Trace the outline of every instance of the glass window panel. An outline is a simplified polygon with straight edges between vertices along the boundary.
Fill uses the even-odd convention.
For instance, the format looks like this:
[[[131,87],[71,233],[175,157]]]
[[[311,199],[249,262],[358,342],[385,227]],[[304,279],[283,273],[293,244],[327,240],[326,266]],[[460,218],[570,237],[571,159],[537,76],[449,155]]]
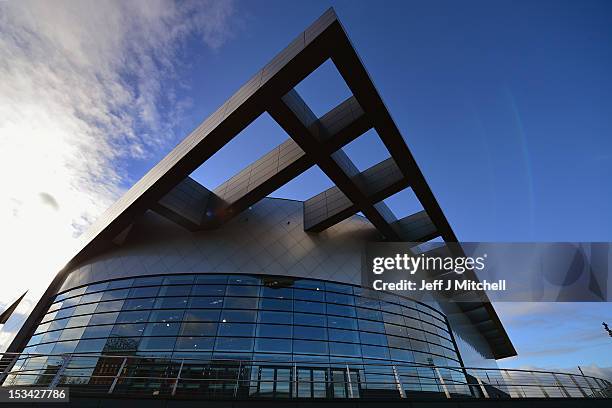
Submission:
[[[359,319],[358,321],[359,327],[360,330],[367,331],[375,332],[384,333],[384,325],[382,322],[363,320]]]
[[[85,293],[89,293],[103,291],[107,289],[109,285],[109,283],[107,282],[102,282],[104,283],[92,284],[94,285],[89,285],[86,290]]]
[[[407,338],[392,336],[388,336],[387,338],[389,347],[392,347],[406,349],[412,349],[411,343],[409,339]]]
[[[152,277],[145,277],[135,278],[132,286],[136,287],[137,286],[160,286],[163,280],[163,277],[159,276],[154,276]]]
[[[318,301],[322,302],[325,301],[325,292],[321,290],[294,289],[294,299],[303,300],[307,300]]]
[[[117,290],[112,290],[104,292],[104,293],[101,299],[103,301],[111,300],[124,299],[128,297],[129,293],[129,289],[119,289]]]
[[[325,314],[326,310],[325,303],[313,302],[307,301],[303,301],[296,300],[294,303],[294,311],[299,312],[316,313]]]
[[[81,286],[83,287],[76,288],[71,290],[64,293],[66,297],[81,295],[86,292],[87,286]]]
[[[444,356],[445,354],[445,348],[442,347],[438,345],[432,344],[428,344],[429,348],[431,353],[440,355]]]
[[[138,349],[141,350],[166,350],[170,351],[174,349],[174,346],[176,341],[176,337],[143,337],[140,342]]]
[[[72,315],[74,311],[74,307],[71,307],[67,309],[62,309],[58,311],[55,317],[56,320],[72,316]]]
[[[264,286],[261,290],[261,297],[265,297],[285,299],[293,299],[293,290],[292,288],[273,286],[272,287],[268,286]]]
[[[91,319],[89,324],[91,325],[104,324],[111,324],[115,323],[116,320],[119,313],[115,312],[116,313],[106,313],[93,315]]]
[[[380,301],[375,299],[372,299],[364,297],[358,297],[354,300],[357,306],[361,306],[367,308],[379,310],[380,308]]]
[[[216,338],[215,351],[252,351],[253,347],[253,338],[241,338],[221,337]]]
[[[76,316],[69,318],[66,327],[70,327],[85,326],[87,325],[91,318],[91,315],[87,315],[83,316]]]
[[[78,341],[63,341],[65,342],[60,342],[56,343],[51,352],[51,354],[59,354],[70,353],[74,352],[75,349],[78,343]]]
[[[162,310],[158,311],[152,311],[148,319],[149,322],[174,322],[181,321],[183,317],[184,310]]]
[[[124,301],[122,300],[115,300],[117,301],[113,301],[103,302],[99,303],[95,311],[95,313],[107,312],[112,311],[119,311],[122,309]]]
[[[167,321],[168,322],[162,322],[148,323],[143,334],[143,335],[148,336],[176,336],[178,333],[181,324]]]
[[[294,338],[306,339],[317,340],[327,340],[327,329],[325,328],[314,327],[294,326],[293,333]]]
[[[50,331],[54,330],[63,329],[67,324],[69,319],[60,319],[62,320],[58,320],[52,321],[48,329]]]
[[[136,351],[139,343],[140,339],[138,338],[110,337],[107,341],[104,347],[103,352],[121,352],[126,353]]]
[[[298,325],[315,326],[326,327],[326,319],[325,315],[314,314],[302,313],[294,313],[294,324]]]
[[[55,345],[55,343],[48,343],[46,344],[40,344],[37,346],[36,347],[35,352],[41,354],[49,354]]]
[[[217,322],[183,322],[180,332],[180,336],[196,336],[211,335],[215,335],[217,331]]]
[[[84,332],[82,337],[85,338],[89,338],[108,337],[110,334],[113,327],[112,325],[105,325],[103,326],[91,326],[86,328]]]
[[[223,310],[221,317],[221,322],[225,323],[244,322],[256,322],[257,311],[253,311]]]
[[[371,346],[361,345],[362,352],[363,358],[389,359],[389,353],[387,347]]]
[[[197,285],[192,288],[191,296],[224,296],[226,289],[226,285]]]
[[[120,336],[133,337],[140,336],[144,330],[145,326],[144,322],[137,324],[116,324],[111,331],[111,335],[116,336]]]
[[[417,319],[419,318],[418,313],[417,311],[411,308],[406,307],[402,307],[402,315],[403,315],[408,319]]]
[[[60,340],[77,340],[81,338],[84,331],[85,331],[85,327],[78,327],[80,328],[76,328],[64,329],[59,339]]]
[[[225,297],[224,302],[224,308],[245,309],[257,309],[257,305],[259,300],[258,298],[240,297]]]
[[[413,328],[407,327],[406,329],[408,337],[412,339],[424,340],[425,338],[424,333],[420,330],[418,330]]]
[[[189,321],[208,321],[217,322],[219,321],[221,310],[186,310],[185,313],[184,320]]]
[[[48,332],[43,335],[41,341],[41,343],[53,342],[58,340],[62,332],[61,330],[57,330],[59,331]]]
[[[331,328],[339,328],[357,330],[357,320],[352,318],[341,317],[333,316],[327,316],[328,326]]]
[[[428,345],[426,342],[413,340],[412,342],[411,340],[412,349],[416,351],[426,352],[430,352]]]
[[[78,315],[89,314],[93,313],[96,309],[97,307],[97,303],[92,303],[94,304],[89,304],[81,305],[77,306],[74,310],[73,315]]]
[[[189,300],[189,308],[221,308],[223,305],[223,297],[191,297]]]
[[[255,326],[254,324],[246,323],[220,323],[219,326],[218,336],[254,336]]]
[[[287,325],[271,324],[259,324],[257,327],[257,336],[262,337],[292,338],[292,327]]]
[[[26,348],[32,346],[39,344],[42,338],[42,335],[35,335],[31,337],[27,345],[26,344]]]
[[[123,306],[123,310],[141,310],[150,309],[152,308],[154,303],[154,299],[129,299],[125,301]]]
[[[183,309],[187,307],[188,303],[188,298],[184,297],[162,297],[156,299],[155,303],[154,308],[159,309]]]
[[[193,275],[171,275],[173,276],[168,276],[164,277],[162,281],[163,285],[189,285],[193,284],[195,276]]]
[[[134,279],[130,278],[128,279],[121,279],[109,282],[108,289],[124,288],[128,288],[132,286]]]
[[[270,339],[258,338],[255,342],[255,350],[259,352],[284,353],[291,353],[292,349],[292,340],[274,339]]]
[[[185,285],[180,285],[178,286],[163,286],[161,287],[157,296],[161,297],[166,296],[174,296],[185,297],[189,296],[192,287]]]
[[[399,303],[400,301],[400,297],[394,293],[390,293],[382,291],[378,291],[378,296],[381,301],[381,306],[386,303]]]
[[[293,320],[293,316],[292,313],[285,312],[263,311],[259,311],[259,323],[272,323],[287,324],[291,324]]]
[[[328,354],[328,343],[323,341],[293,340],[293,353],[312,354]]]
[[[227,283],[227,277],[228,276],[224,275],[206,274],[208,275],[200,275],[196,276],[196,281],[194,281],[198,284],[223,284]]]
[[[259,286],[248,286],[232,285],[228,285],[226,293],[227,296],[258,296],[259,292]]]
[[[330,291],[335,292],[347,294],[353,294],[353,287],[349,285],[345,285],[336,283],[326,282],[325,284],[325,288],[329,293]]]
[[[40,325],[39,325],[35,332],[36,334],[44,332],[48,330],[51,323],[49,322],[45,323],[44,323]]]
[[[361,343],[366,344],[384,346],[388,345],[387,344],[387,339],[385,335],[383,334],[360,332],[360,335]]]
[[[159,287],[140,287],[136,288],[132,288],[129,293],[129,298],[152,298],[156,296],[159,290]]]
[[[385,330],[386,334],[404,337],[408,336],[406,329],[402,326],[395,325],[393,324],[385,323]]]
[[[106,343],[106,339],[99,339],[89,340],[80,340],[76,348],[75,349],[75,353],[100,353],[103,349]]]
[[[382,320],[382,315],[380,311],[362,308],[357,308],[357,316],[362,319],[366,319],[380,321]]]
[[[403,316],[384,312],[383,315],[383,321],[387,323],[391,323],[399,325],[404,325],[405,323]]]
[[[326,295],[326,301],[329,303],[334,303],[353,306],[354,304],[354,297],[351,295],[328,292]]]
[[[43,318],[42,321],[48,321],[53,320],[58,312],[57,310],[47,313]]]
[[[147,322],[150,311],[123,311],[119,313],[116,323],[130,323]]]
[[[324,287],[324,282],[319,281],[315,280],[303,279],[299,279],[295,281],[293,286],[296,288],[309,289],[318,290],[322,290]]]
[[[357,344],[340,343],[330,342],[329,345],[330,350],[330,354],[335,355],[342,355],[346,356],[357,357],[361,356],[361,350],[359,345]]]
[[[260,285],[262,280],[258,277],[243,275],[236,275],[232,276],[230,275],[228,279],[228,283],[231,285]]]
[[[62,304],[62,308],[65,308],[77,305],[80,302],[81,296],[77,296],[77,297],[68,298],[63,301]]]
[[[429,353],[425,353],[416,351],[412,353],[414,354],[415,362],[423,364],[432,364],[432,357]]]
[[[359,336],[358,332],[352,330],[334,329],[329,328],[329,337],[330,341],[337,341],[344,342],[359,343]]]
[[[414,360],[414,356],[412,352],[408,350],[393,349],[389,349],[391,359],[396,360],[413,362]]]
[[[425,339],[429,342],[434,344],[439,345],[441,341],[441,338],[435,334],[427,333],[428,332],[424,333],[425,337]]]
[[[353,306],[334,304],[328,304],[327,307],[327,313],[331,315],[338,315],[348,317],[355,317],[356,315],[355,309]]]
[[[102,298],[103,294],[102,292],[98,292],[96,293],[92,293],[84,295],[81,297],[80,304],[90,303],[95,302],[97,302]]]
[[[208,351],[212,350],[214,345],[215,339],[214,337],[179,337],[176,342],[175,346],[175,350],[188,351],[202,351],[200,350]]]
[[[402,308],[399,304],[383,302],[382,301],[381,306],[382,310],[388,312],[397,314],[402,315]]]
[[[293,309],[292,305],[293,301],[289,299],[280,299],[262,298],[260,301],[260,308],[264,310],[271,310],[290,311]]]

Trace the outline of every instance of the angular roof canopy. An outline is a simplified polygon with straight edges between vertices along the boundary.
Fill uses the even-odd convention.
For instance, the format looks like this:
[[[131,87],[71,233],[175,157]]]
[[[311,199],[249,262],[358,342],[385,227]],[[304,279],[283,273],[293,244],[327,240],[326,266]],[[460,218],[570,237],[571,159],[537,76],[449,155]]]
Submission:
[[[304,227],[306,231],[319,232],[361,211],[388,241],[421,242],[440,237],[449,242],[457,242],[456,237],[334,11],[329,9],[256,74],[217,110],[180,143],[98,219],[83,236],[80,248],[62,273],[67,273],[71,267],[118,242],[136,217],[148,210],[152,210],[193,231],[217,227],[316,164],[334,182],[334,186],[304,202]],[[291,136],[274,149],[248,166],[212,192],[188,176],[266,111]],[[320,118],[315,115],[294,88],[305,78],[327,60],[332,60],[353,95]],[[490,302],[477,304],[458,304],[467,314],[488,341],[497,359],[517,354]],[[390,158],[360,172],[341,148],[370,129],[374,129],[390,153]],[[411,188],[425,210],[398,220],[382,200],[406,188]]]

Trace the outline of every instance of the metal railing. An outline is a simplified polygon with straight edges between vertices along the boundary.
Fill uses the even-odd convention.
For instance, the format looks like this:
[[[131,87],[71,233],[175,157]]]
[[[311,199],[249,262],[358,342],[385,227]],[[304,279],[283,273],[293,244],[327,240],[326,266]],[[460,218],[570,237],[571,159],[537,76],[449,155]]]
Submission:
[[[359,398],[501,398],[612,398],[612,384],[607,380],[582,374],[532,370],[440,366],[414,363],[389,364],[383,363],[258,360],[218,360],[191,358],[177,358],[127,355],[75,354],[52,355],[48,354],[4,353],[0,361],[0,384],[5,387],[69,387],[72,395],[92,396],[111,395],[212,399],[285,398],[328,398],[336,399]]]

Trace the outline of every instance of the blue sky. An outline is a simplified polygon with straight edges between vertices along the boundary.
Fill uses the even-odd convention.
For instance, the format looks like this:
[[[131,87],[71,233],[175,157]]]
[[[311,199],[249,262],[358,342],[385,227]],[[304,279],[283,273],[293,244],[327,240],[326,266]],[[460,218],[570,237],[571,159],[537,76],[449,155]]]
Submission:
[[[43,10],[35,29],[46,30],[45,45],[63,58],[57,61],[58,74],[64,61],[76,62],[64,71],[82,75],[82,83],[62,82],[69,95],[79,89],[100,91],[90,105],[104,104],[105,114],[125,119],[129,129],[110,127],[125,137],[107,142],[126,151],[115,155],[105,144],[96,152],[107,159],[84,170],[96,190],[102,182],[107,195],[90,194],[91,210],[85,215],[68,212],[73,225],[85,225],[140,177],[290,41],[330,6],[334,7],[460,240],[467,241],[612,241],[612,182],[612,45],[612,3],[605,1],[495,1],[411,1],[399,2],[317,1],[289,3],[285,1],[245,2],[202,3],[208,9],[187,15],[176,6],[105,3],[106,10],[94,9],[69,10],[75,4]],[[501,316],[522,357],[502,364],[568,368],[580,363],[612,367],[611,343],[600,326],[603,319],[612,322],[610,303],[595,305],[497,305]],[[265,114],[192,175],[211,189],[286,138],[281,129]],[[328,62],[297,88],[316,113],[321,114],[349,95],[333,66]],[[386,158],[388,153],[372,132],[344,149],[361,169]],[[274,196],[304,199],[332,184],[315,168],[276,192]],[[399,218],[420,209],[409,191],[386,200]],[[101,127],[95,105],[83,134],[108,135],[109,124]],[[54,198],[61,213],[73,199],[59,188],[44,187]],[[15,12],[10,22],[15,32],[27,32],[29,15]],[[156,25],[138,19],[144,9],[164,23]],[[68,131],[74,133],[71,105],[63,106]],[[113,79],[134,100],[106,88]],[[183,38],[168,28],[185,24]],[[70,25],[62,9],[80,18]],[[1,99],[2,106],[21,106],[15,100]],[[18,62],[20,40],[9,60]],[[80,53],[60,55],[73,49],[76,44],[83,46]],[[23,53],[23,62],[32,63],[32,54]],[[132,24],[121,24],[121,16],[130,16]],[[101,78],[105,82],[97,89],[91,84]],[[32,100],[46,100],[32,90]],[[52,51],[39,55],[46,62]],[[67,38],[79,40],[56,46]],[[83,173],[69,174],[80,181]],[[82,98],[71,103],[81,108]],[[71,30],[56,36],[55,30]],[[108,94],[117,99],[109,105]],[[151,54],[155,64],[146,64]],[[110,43],[122,48],[107,49]]]

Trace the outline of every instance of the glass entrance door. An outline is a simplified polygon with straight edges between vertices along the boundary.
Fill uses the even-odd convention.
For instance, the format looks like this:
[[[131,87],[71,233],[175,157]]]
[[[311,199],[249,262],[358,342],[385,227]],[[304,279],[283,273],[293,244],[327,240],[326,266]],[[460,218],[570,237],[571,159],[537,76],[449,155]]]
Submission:
[[[291,368],[287,367],[260,367],[252,373],[252,375],[250,395],[259,397],[270,398],[287,398],[291,397],[292,372]],[[252,377],[256,377],[254,382]]]
[[[328,376],[327,369],[323,368],[297,368],[297,372],[298,382],[297,386],[298,394],[297,392],[299,398],[327,398],[327,392]]]

